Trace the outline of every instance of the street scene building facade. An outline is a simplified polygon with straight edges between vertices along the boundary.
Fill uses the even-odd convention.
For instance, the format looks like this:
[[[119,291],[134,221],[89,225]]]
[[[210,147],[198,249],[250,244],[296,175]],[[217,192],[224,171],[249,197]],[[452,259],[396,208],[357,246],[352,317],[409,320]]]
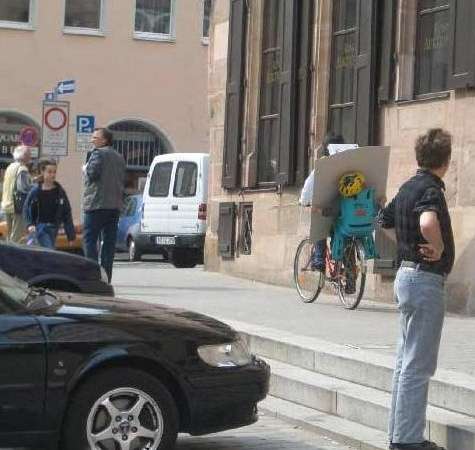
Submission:
[[[390,146],[391,150],[387,197],[392,198],[403,180],[415,172],[414,147],[415,138],[433,127],[444,127],[454,136],[452,165],[446,180],[446,195],[453,219],[457,260],[448,282],[448,310],[472,314],[475,310],[475,283],[473,279],[475,248],[475,198],[471,182],[474,166],[473,154],[475,139],[472,123],[475,106],[475,58],[467,51],[465,38],[472,39],[475,8],[470,0],[387,0],[383,2],[374,0],[233,0],[216,2],[210,31],[209,90],[211,156],[209,214],[206,260],[207,269],[289,286],[292,282],[293,259],[298,242],[310,232],[310,211],[298,205],[299,194],[305,179],[318,157],[318,150],[327,132],[342,135],[347,144]],[[377,240],[380,256],[375,262],[370,283],[374,298],[391,301],[395,262],[394,243],[378,231]]]
[[[75,94],[59,96],[58,100],[70,102],[69,111],[67,156],[59,158],[59,180],[69,193],[75,218],[79,218],[81,189],[81,169],[87,154],[76,146],[76,116],[81,115],[95,116],[95,126],[109,126],[114,132],[114,146],[125,158],[127,165],[127,188],[130,193],[139,189],[139,179],[145,177],[154,155],[172,152],[207,152],[209,147],[206,97],[209,12],[211,3],[207,0],[180,1],[176,0],[122,0],[18,0],[0,3],[0,51],[3,56],[0,71],[0,186],[5,168],[12,161],[12,149],[19,143],[21,131],[30,126],[41,135],[42,117],[42,102],[46,92],[51,91],[59,80],[75,80]],[[35,156],[46,156],[40,140],[33,143]]]

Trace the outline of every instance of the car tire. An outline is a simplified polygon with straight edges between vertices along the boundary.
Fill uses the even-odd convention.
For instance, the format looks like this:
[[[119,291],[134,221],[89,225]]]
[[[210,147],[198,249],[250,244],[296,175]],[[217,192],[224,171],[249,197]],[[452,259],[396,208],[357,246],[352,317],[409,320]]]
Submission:
[[[172,257],[173,265],[177,268],[192,268],[196,266],[198,262],[198,255],[195,250],[185,249],[174,249]]]
[[[141,259],[142,254],[141,253],[138,249],[135,241],[131,236],[128,241],[128,253],[129,261],[133,262],[140,261]]]
[[[173,397],[160,381],[143,371],[126,368],[118,368],[100,372],[92,376],[81,385],[74,394],[69,404],[62,430],[61,449],[68,450],[83,450],[87,448],[99,448],[96,444],[101,443],[101,448],[120,448],[121,440],[131,440],[132,448],[137,444],[137,448],[145,448],[152,439],[150,450],[170,450],[174,448],[178,430],[178,413]],[[140,439],[141,434],[150,436]],[[146,427],[141,422],[146,422]]]

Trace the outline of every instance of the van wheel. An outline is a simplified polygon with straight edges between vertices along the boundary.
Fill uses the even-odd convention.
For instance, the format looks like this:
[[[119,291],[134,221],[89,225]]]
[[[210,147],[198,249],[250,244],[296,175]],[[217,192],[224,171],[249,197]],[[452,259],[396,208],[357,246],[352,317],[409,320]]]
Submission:
[[[173,264],[176,268],[192,268],[196,266],[198,261],[198,255],[195,250],[185,249],[175,249],[172,256]]]
[[[140,261],[142,256],[140,252],[137,248],[135,241],[131,236],[128,241],[128,251],[129,261],[133,262],[136,261]]]

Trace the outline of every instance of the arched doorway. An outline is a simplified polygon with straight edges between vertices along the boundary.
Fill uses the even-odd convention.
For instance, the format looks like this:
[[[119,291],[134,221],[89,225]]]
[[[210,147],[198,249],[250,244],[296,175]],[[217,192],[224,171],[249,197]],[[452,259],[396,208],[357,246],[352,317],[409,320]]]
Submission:
[[[143,188],[148,170],[155,156],[165,153],[173,152],[171,145],[162,133],[152,125],[140,120],[127,119],[112,123],[108,128],[113,132],[113,146],[125,159],[127,166],[127,176],[126,187],[127,191],[131,193],[141,191]]]

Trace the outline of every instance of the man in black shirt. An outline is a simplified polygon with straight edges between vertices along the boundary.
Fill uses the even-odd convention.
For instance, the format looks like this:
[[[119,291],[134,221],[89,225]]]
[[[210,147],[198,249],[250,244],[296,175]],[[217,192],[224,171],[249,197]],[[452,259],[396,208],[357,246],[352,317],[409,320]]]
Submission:
[[[395,296],[400,312],[400,338],[393,382],[392,406],[389,421],[389,440],[391,449],[432,450],[442,450],[437,444],[424,439],[428,387],[431,376],[435,373],[445,309],[444,300],[444,286],[446,277],[451,271],[454,261],[454,242],[450,218],[444,194],[445,186],[442,180],[449,167],[451,155],[451,135],[440,129],[432,129],[417,139],[415,150],[419,168],[416,175],[403,184],[396,196],[381,213],[381,225],[386,228],[395,228],[397,242],[399,267],[394,286]]]

